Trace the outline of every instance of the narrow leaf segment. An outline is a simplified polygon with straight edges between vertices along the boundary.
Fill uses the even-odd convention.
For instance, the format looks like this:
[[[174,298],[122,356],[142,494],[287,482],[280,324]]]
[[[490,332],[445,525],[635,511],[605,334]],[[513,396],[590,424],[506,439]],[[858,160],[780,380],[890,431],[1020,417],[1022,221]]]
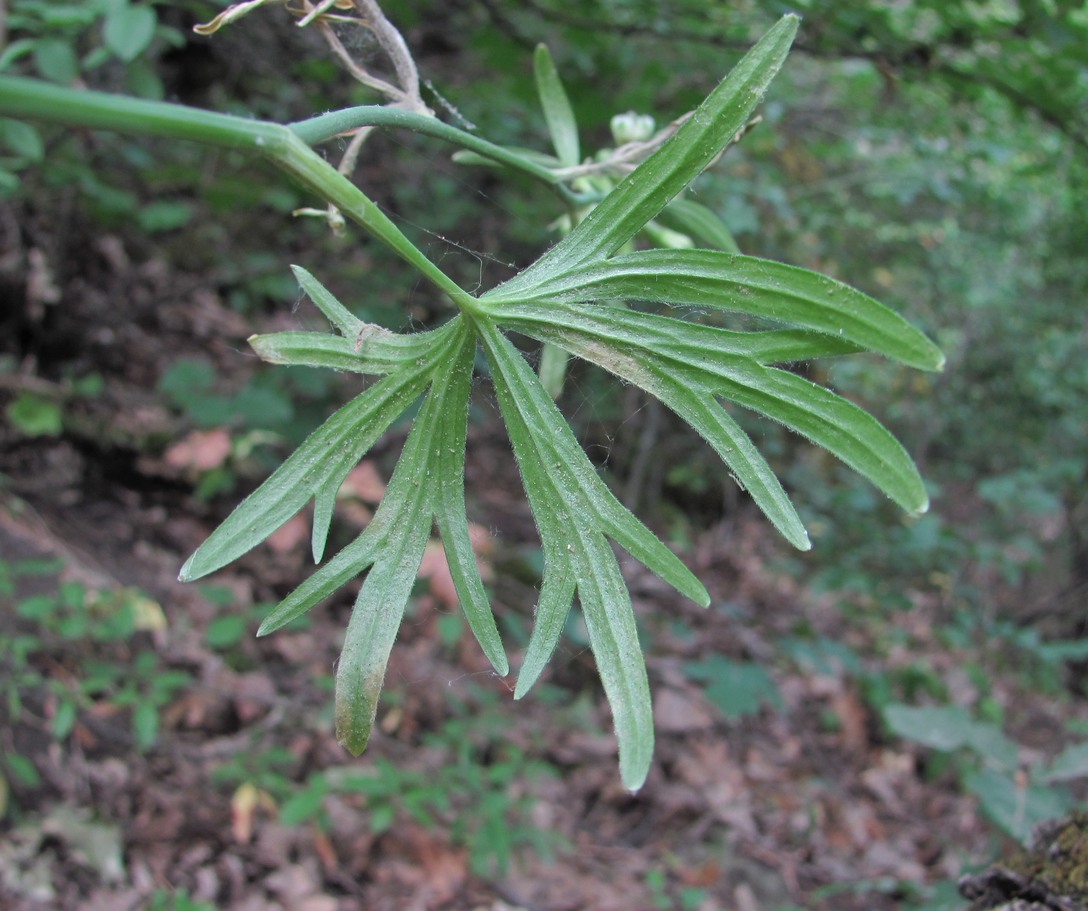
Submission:
[[[522,696],[550,657],[575,591],[578,595],[589,633],[590,643],[614,716],[623,782],[632,791],[641,786],[648,771],[653,747],[652,705],[631,602],[614,554],[606,539],[610,537],[679,591],[705,606],[710,599],[702,585],[660,541],[620,504],[597,475],[561,414],[521,355],[493,325],[480,324],[480,336],[492,370],[492,378],[534,517],[541,535],[545,559],[544,577],[535,626],[515,695]]]
[[[784,61],[797,30],[799,19],[794,15],[784,16],[747,54],[669,140],[617,185],[572,232],[524,271],[493,291],[493,295],[505,297],[527,293],[554,275],[570,272],[582,264],[598,261],[617,252],[708,166],[745,124]]]

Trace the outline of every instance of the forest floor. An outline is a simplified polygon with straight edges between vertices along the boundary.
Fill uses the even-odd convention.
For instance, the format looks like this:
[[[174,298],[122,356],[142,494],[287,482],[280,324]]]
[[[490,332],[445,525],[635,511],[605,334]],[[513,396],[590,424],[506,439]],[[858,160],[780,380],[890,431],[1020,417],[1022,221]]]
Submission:
[[[7,654],[1,729],[5,789],[0,851],[0,906],[11,911],[219,908],[228,911],[420,910],[595,911],[956,908],[956,878],[1008,848],[963,788],[955,763],[889,735],[862,690],[863,675],[826,644],[841,643],[885,672],[933,674],[966,692],[979,684],[963,673],[963,647],[939,638],[942,605],[923,596],[878,624],[849,624],[834,595],[811,596],[772,565],[785,546],[751,513],[689,533],[680,554],[710,589],[714,606],[702,612],[630,561],[624,566],[644,635],[659,734],[654,765],[644,789],[630,795],[620,785],[609,711],[576,624],[539,687],[515,704],[510,680],[494,675],[458,616],[440,549],[431,550],[391,660],[377,730],[362,758],[347,756],[332,736],[330,681],[351,600],[339,598],[314,610],[306,623],[261,640],[252,637],[262,615],[307,572],[308,530],[304,516],[207,584],[179,585],[178,568],[255,478],[228,428],[196,428],[154,393],[165,365],[189,354],[212,360],[220,380],[240,388],[254,362],[243,353],[250,327],[210,289],[155,260],[135,261],[115,237],[96,240],[79,275],[58,291],[65,311],[30,295],[13,344],[36,353],[17,362],[1,390],[7,404],[20,389],[64,397],[64,377],[94,370],[104,381],[95,393],[65,401],[63,430],[34,437],[0,424],[0,602],[8,634],[29,644]],[[467,482],[479,553],[516,667],[535,598],[537,544],[512,457],[489,406],[471,428]],[[1020,688],[1015,670],[989,684],[1028,760],[1054,754],[1070,721],[1088,719],[1084,705]],[[341,538],[366,523],[397,441],[384,445],[354,474],[341,504]],[[237,474],[235,491],[201,500],[193,489],[214,470]],[[123,607],[132,629],[118,635],[108,624]],[[799,640],[824,645],[803,655]]]

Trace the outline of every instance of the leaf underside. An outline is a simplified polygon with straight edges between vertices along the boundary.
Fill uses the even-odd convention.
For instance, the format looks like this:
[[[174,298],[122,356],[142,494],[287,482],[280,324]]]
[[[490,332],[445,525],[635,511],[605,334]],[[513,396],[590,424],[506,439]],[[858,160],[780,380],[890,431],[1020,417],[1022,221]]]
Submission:
[[[622,780],[632,791],[642,785],[650,768],[654,738],[650,689],[633,610],[614,544],[642,563],[681,594],[706,607],[711,600],[704,586],[664,544],[618,501],[598,475],[547,390],[506,334],[514,331],[596,364],[657,397],[705,439],[772,522],[794,546],[808,548],[807,534],[786,492],[757,448],[721,403],[725,399],[783,424],[834,453],[910,512],[926,508],[925,490],[911,460],[887,430],[859,407],[789,371],[793,362],[868,350],[921,369],[939,369],[943,359],[933,343],[892,311],[845,285],[812,272],[737,254],[728,230],[712,212],[682,199],[665,208],[741,130],[784,59],[797,28],[797,17],[787,16],[771,29],[672,137],[617,185],[579,225],[531,266],[475,300],[475,306],[434,331],[397,335],[360,321],[306,270],[294,267],[300,286],[331,323],[333,333],[289,332],[251,338],[255,352],[274,363],[320,366],[379,377],[322,425],[203,543],[182,568],[182,580],[198,579],[246,553],[314,500],[312,553],[321,562],[341,482],[391,424],[417,401],[423,400],[380,506],[365,530],[289,594],[260,625],[259,636],[278,630],[365,572],[354,604],[336,676],[335,713],[337,737],[352,753],[362,751],[370,736],[386,667],[431,531],[437,529],[468,624],[496,673],[508,674],[508,663],[470,541],[465,508],[464,474],[468,412],[476,351],[482,348],[543,549],[544,569],[533,629],[513,694],[524,697],[548,663],[576,598],[614,719]],[[538,50],[533,64],[559,166],[578,163],[578,135],[570,105],[547,52]],[[664,209],[663,221],[732,251],[664,250],[618,252]],[[658,315],[604,302],[640,301],[702,311],[733,311],[774,321],[784,328],[739,333],[696,322],[673,310]]]

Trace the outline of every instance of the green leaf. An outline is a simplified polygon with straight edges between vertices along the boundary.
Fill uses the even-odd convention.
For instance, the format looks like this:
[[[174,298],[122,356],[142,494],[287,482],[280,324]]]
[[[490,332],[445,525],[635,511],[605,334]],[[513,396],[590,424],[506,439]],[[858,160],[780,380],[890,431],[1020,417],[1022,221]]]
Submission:
[[[742,128],[783,63],[800,21],[793,14],[785,16],[769,30],[668,141],[619,183],[575,229],[536,262],[503,285],[484,295],[483,299],[521,294],[546,282],[553,276],[614,254],[707,167]]]
[[[142,206],[136,216],[138,225],[146,232],[153,233],[171,231],[190,223],[194,213],[194,208],[190,203],[170,200],[159,200]]]
[[[535,613],[533,629],[517,680],[514,693],[514,700],[522,698],[537,680],[551,658],[564,629],[576,589],[576,580],[557,548],[557,535],[550,535],[544,543],[545,572]]]
[[[386,539],[378,531],[376,516],[362,535],[345,547],[333,558],[284,598],[263,621],[256,635],[261,637],[276,631],[304,614],[314,606],[330,596],[360,574],[374,562]]]
[[[132,720],[133,730],[137,746],[140,751],[147,751],[153,746],[158,736],[159,724],[159,714],[155,705],[147,700],[137,703],[134,709]]]
[[[44,39],[34,43],[33,58],[38,71],[46,79],[64,85],[68,85],[75,81],[79,73],[79,62],[71,43],[63,39]]]
[[[463,479],[468,404],[476,339],[466,322],[457,318],[448,334],[450,341],[434,356],[429,389],[376,515],[361,535],[279,604],[261,625],[258,635],[265,635],[292,621],[366,569],[370,568],[356,601],[338,667],[335,712],[338,738],[353,754],[364,750],[372,728],[387,661],[429,537],[433,518],[437,520],[456,589],[469,622],[486,656],[500,674],[508,673],[508,664],[472,551],[465,513]],[[331,515],[331,507],[323,507],[323,513]]]
[[[388,374],[422,358],[426,358],[435,346],[442,343],[448,328],[409,334],[398,334],[358,319],[325,288],[318,280],[302,267],[291,267],[302,289],[339,332],[340,337],[329,333],[297,331],[251,336],[247,341],[261,358],[271,363],[299,366],[320,367],[367,374]]]
[[[886,707],[883,712],[884,720],[895,734],[922,745],[945,752],[950,752],[967,745],[969,732],[973,721],[965,709],[958,706],[916,707],[899,704],[893,704]]]
[[[58,700],[52,720],[51,729],[52,736],[58,740],[62,740],[70,734],[75,724],[77,717],[77,708],[74,700],[68,696],[63,696]]]
[[[372,729],[389,654],[399,628],[430,533],[429,510],[426,500],[428,485],[417,481],[410,490],[401,495],[390,485],[382,505],[395,510],[399,521],[389,538],[383,542],[379,559],[370,570],[355,602],[338,665],[335,688],[335,718],[337,739],[351,754],[358,755],[365,749]],[[405,453],[397,467],[412,465]],[[413,431],[427,426],[418,422]]]
[[[1041,780],[1047,783],[1088,777],[1088,742],[1070,745],[1055,757],[1049,768],[1040,776]]]
[[[439,398],[436,407],[438,424],[434,448],[437,453],[431,474],[437,487],[434,505],[435,518],[443,544],[454,587],[473,634],[497,673],[504,676],[509,673],[509,666],[486,591],[481,580],[469,534],[465,504],[464,475],[468,409],[471,390],[476,343],[475,335],[466,331],[459,349],[450,358],[444,374],[435,381],[436,390],[431,393]]]
[[[291,269],[303,290],[345,339],[353,340],[364,326],[363,322],[356,317],[310,273],[301,266],[292,265]]]
[[[588,534],[578,527],[578,537],[571,545],[571,564],[577,578],[578,596],[589,635],[590,644],[613,715],[618,743],[621,779],[630,791],[637,791],[645,781],[652,759],[654,740],[652,704],[646,670],[639,643],[636,623],[627,588],[614,555],[603,535]]]
[[[573,518],[591,520],[678,592],[703,606],[709,606],[709,596],[702,584],[662,542],[618,501],[598,475],[574,437],[570,427],[524,360],[509,341],[494,326],[479,324],[479,330],[493,371],[501,371],[501,382],[496,383],[496,390],[504,395],[511,409],[502,413],[522,426],[532,443],[537,456],[531,463],[541,465],[550,479],[549,486],[557,480],[561,492],[560,501],[576,496],[578,509],[589,509],[588,515]],[[538,523],[552,521],[554,509],[533,515]],[[562,534],[569,517],[561,518],[555,528]]]
[[[648,772],[653,746],[652,707],[631,604],[614,554],[605,539],[606,533],[681,592],[706,606],[710,600],[704,588],[673,554],[615,499],[596,473],[542,385],[512,344],[492,325],[481,323],[479,327],[500,405],[544,549],[545,567],[540,609],[545,611],[543,632],[533,631],[527,664],[531,684],[557,639],[559,615],[565,615],[573,589],[577,590],[602,682],[613,712],[619,746],[621,773],[625,786],[636,791]],[[529,687],[519,680],[518,696]]]
[[[499,315],[505,325],[544,342],[562,347],[649,391],[694,427],[712,446],[772,522],[797,548],[809,549],[808,536],[774,473],[739,426],[718,406],[713,397],[721,395],[780,422],[827,448],[910,512],[924,511],[928,501],[923,483],[905,450],[885,428],[859,407],[792,373],[764,366],[761,361],[799,354],[835,354],[856,348],[833,337],[793,332],[739,333],[620,308],[551,304],[507,305]]]
[[[789,497],[772,469],[750,438],[733,418],[728,415],[711,394],[694,390],[683,382],[655,370],[660,386],[659,399],[690,424],[714,450],[727,466],[738,485],[750,495],[757,506],[792,545],[803,551],[812,549],[808,534]]]
[[[328,786],[326,780],[322,777],[311,777],[304,789],[293,794],[283,802],[279,809],[278,819],[282,826],[294,827],[319,816],[328,792]]]
[[[440,442],[441,413],[446,404],[442,385],[437,381],[421,408],[376,515],[361,538],[378,537],[373,564],[355,602],[338,665],[335,689],[336,739],[355,756],[365,749],[374,721],[387,663],[429,537],[436,489],[432,479],[433,460]]]
[[[538,44],[534,53],[534,72],[537,90],[555,150],[561,164],[565,166],[578,165],[581,159],[577,123],[567,95],[546,44]]]
[[[217,617],[210,622],[205,634],[205,642],[211,649],[227,649],[232,648],[238,644],[245,634],[247,623],[245,617],[234,614],[230,614]]]
[[[737,718],[758,714],[765,703],[775,708],[782,708],[782,702],[779,692],[770,675],[762,665],[748,662],[730,660],[718,655],[713,655],[703,661],[687,663],[684,667],[685,673],[691,678],[707,684],[704,693],[707,699],[719,709],[726,718]]]
[[[303,508],[309,500],[333,482],[337,486],[396,418],[419,396],[429,381],[432,368],[426,360],[421,366],[413,361],[381,380],[340,409],[306,440],[254,493],[247,497],[186,562],[180,573],[181,581],[192,581],[220,568],[253,548]],[[443,346],[437,346],[436,356],[441,354]]]
[[[895,312],[852,287],[815,272],[767,260],[710,250],[652,250],[628,254],[553,275],[519,300],[536,299],[562,300],[568,303],[616,298],[660,302],[672,306],[709,307],[746,313],[828,334],[922,370],[940,370],[944,362],[943,354],[926,336]]]
[[[786,371],[751,364],[747,369],[738,367],[728,371],[722,370],[715,383],[711,379],[704,380],[710,390],[785,425],[826,449],[881,490],[908,513],[919,514],[928,510],[929,502],[924,483],[908,453],[890,432],[864,410],[818,385]],[[692,370],[692,380],[700,374]]]
[[[705,246],[737,254],[741,252],[730,230],[718,215],[705,206],[683,198],[676,198],[657,216],[657,220],[669,228],[686,234]]]
[[[427,355],[437,341],[436,332],[416,333],[407,336],[391,333],[385,330],[371,331],[378,328],[362,323],[365,333],[353,340],[318,332],[293,331],[251,336],[247,341],[256,353],[266,362],[283,365],[317,367],[373,375],[390,374]]]
[[[27,436],[59,436],[63,430],[63,419],[60,405],[56,402],[31,392],[21,391],[15,399],[6,408],[6,416],[13,426]]]
[[[103,39],[106,46],[113,54],[125,63],[130,63],[146,49],[154,36],[157,20],[156,10],[149,6],[132,6],[127,4],[115,5],[106,16],[103,27]]]
[[[1030,784],[1025,788],[1018,783],[1014,775],[990,769],[981,769],[964,776],[963,785],[979,799],[982,810],[997,826],[1026,846],[1031,840],[1032,831],[1040,824],[1062,817],[1068,813],[1071,799],[1059,790]]]
[[[0,144],[28,161],[36,162],[41,161],[44,156],[44,144],[37,129],[31,125],[24,122],[8,118],[1,118],[0,123]]]
[[[0,74],[8,69],[19,59],[33,52],[37,43],[33,38],[23,38],[8,42],[0,52]]]
[[[545,345],[541,351],[538,372],[542,384],[552,399],[558,399],[562,392],[564,387],[569,359],[569,353],[563,349],[550,345]]]

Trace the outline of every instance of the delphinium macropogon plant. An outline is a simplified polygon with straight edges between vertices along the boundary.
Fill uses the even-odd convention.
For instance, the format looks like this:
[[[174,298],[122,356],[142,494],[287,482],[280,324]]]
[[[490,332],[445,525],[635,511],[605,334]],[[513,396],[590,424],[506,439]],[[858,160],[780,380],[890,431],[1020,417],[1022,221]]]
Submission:
[[[437,527],[466,620],[496,673],[507,676],[510,668],[471,545],[465,507],[464,474],[468,409],[478,355],[482,351],[542,544],[544,568],[531,636],[513,696],[523,698],[549,661],[576,599],[614,719],[623,784],[638,790],[651,765],[654,737],[650,690],[630,598],[614,549],[617,545],[686,597],[705,607],[711,601],[701,581],[608,489],[554,402],[569,356],[582,358],[657,398],[706,440],[773,525],[797,549],[811,546],[799,515],[765,458],[723,405],[723,399],[777,421],[830,451],[912,514],[927,509],[927,494],[911,458],[887,429],[861,408],[786,368],[801,361],[872,351],[921,370],[940,370],[944,357],[933,343],[896,313],[845,284],[808,270],[740,254],[718,215],[683,195],[694,179],[742,135],[792,44],[800,20],[789,14],[776,23],[693,112],[658,132],[642,117],[616,121],[617,149],[583,159],[571,105],[547,49],[537,48],[533,69],[554,153],[501,147],[437,118],[421,100],[417,71],[402,38],[372,1],[302,3],[300,24],[319,29],[352,75],[382,95],[387,104],[343,109],[288,125],[0,75],[0,116],[191,140],[269,158],[327,207],[319,210],[337,230],[350,219],[393,250],[449,300],[451,318],[429,331],[394,333],[360,321],[302,266],[292,267],[302,289],[330,322],[330,332],[293,331],[251,337],[258,356],[272,363],[324,367],[376,378],[328,419],[225,520],[183,565],[181,580],[198,580],[245,554],[313,501],[312,551],[319,568],[286,597],[263,622],[257,635],[272,633],[363,574],[335,676],[335,720],[338,739],[354,754],[367,746],[387,663],[428,541]],[[456,146],[458,160],[517,171],[548,184],[566,209],[563,238],[511,279],[477,294],[461,288],[418,249],[349,176],[366,137],[374,128],[411,130]],[[324,552],[338,490],[347,475],[398,418],[420,402],[380,508],[360,535],[327,561]],[[395,75],[385,80],[354,60],[338,36],[346,26],[370,30]],[[718,310],[754,316],[775,328],[736,332],[691,317]],[[543,344],[539,374],[510,339],[510,331]],[[201,30],[208,34],[270,0],[235,4]],[[313,148],[346,135],[350,141],[338,167]]]

